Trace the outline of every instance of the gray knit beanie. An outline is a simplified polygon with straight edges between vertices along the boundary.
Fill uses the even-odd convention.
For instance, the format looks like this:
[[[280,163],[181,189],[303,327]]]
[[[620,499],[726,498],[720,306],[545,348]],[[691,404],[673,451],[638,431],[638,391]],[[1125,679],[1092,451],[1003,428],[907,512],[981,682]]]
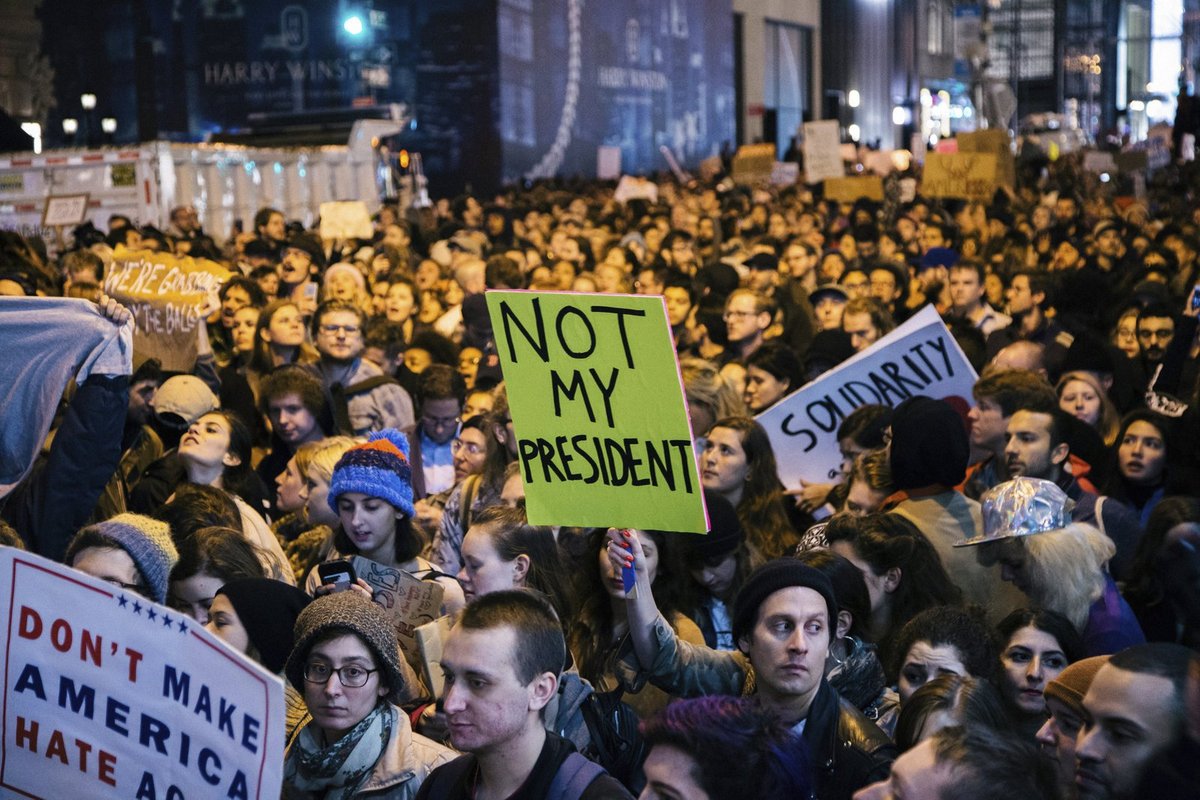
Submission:
[[[384,610],[377,604],[364,598],[354,591],[342,591],[317,598],[302,611],[297,619],[294,634],[295,644],[285,666],[285,675],[296,690],[304,693],[305,682],[303,672],[309,652],[318,639],[326,638],[325,634],[353,634],[359,637],[371,651],[391,691],[388,699],[396,705],[401,705],[418,696],[419,692],[414,673],[400,655],[394,627]]]
[[[170,572],[179,560],[179,555],[172,539],[169,524],[140,514],[122,513],[107,520],[87,527],[80,532],[89,531],[115,541],[132,559],[146,584],[149,596],[158,604],[166,603]]]

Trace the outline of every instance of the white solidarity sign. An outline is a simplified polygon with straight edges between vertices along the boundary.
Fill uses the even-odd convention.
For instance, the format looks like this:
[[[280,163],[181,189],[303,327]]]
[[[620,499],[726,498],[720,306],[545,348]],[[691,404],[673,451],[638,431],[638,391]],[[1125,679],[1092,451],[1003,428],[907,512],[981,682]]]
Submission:
[[[821,483],[836,478],[841,460],[836,433],[842,421],[856,408],[868,404],[896,405],[911,396],[921,395],[946,400],[963,408],[970,406],[976,374],[934,308],[927,305],[901,326],[860,353],[791,394],[757,417],[769,437],[777,459],[779,478],[788,489],[798,488],[801,480]]]

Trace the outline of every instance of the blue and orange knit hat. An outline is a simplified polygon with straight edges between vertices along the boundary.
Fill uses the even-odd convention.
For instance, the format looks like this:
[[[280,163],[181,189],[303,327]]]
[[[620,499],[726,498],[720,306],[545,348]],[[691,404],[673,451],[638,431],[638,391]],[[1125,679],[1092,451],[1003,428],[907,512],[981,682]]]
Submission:
[[[385,430],[369,434],[367,443],[356,446],[346,451],[338,461],[334,469],[328,494],[328,503],[333,512],[338,513],[337,503],[339,496],[350,491],[383,499],[410,517],[415,514],[409,457],[409,444],[406,436],[395,429]]]

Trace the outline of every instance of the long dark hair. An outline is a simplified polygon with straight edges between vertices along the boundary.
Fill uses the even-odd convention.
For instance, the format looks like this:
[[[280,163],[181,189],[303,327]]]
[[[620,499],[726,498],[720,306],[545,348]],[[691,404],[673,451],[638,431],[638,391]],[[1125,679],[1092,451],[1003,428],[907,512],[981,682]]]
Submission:
[[[582,568],[576,578],[574,596],[581,599],[579,607],[569,627],[568,644],[581,676],[594,683],[606,673],[606,662],[615,648],[612,638],[614,623],[612,604],[600,576],[599,557],[607,542],[606,529],[597,529],[590,534]],[[666,536],[660,532],[640,531],[641,535],[652,540],[658,549],[659,557],[657,572],[651,588],[655,602],[664,619],[670,621],[679,609],[678,570]]]
[[[737,431],[747,462],[747,476],[741,499],[737,506],[738,515],[750,543],[768,559],[779,557],[791,551],[799,540],[789,520],[783,504],[783,486],[778,477],[776,461],[770,441],[763,427],[749,416],[736,416],[719,419],[710,430],[721,427]]]
[[[526,586],[546,596],[565,625],[571,618],[574,604],[566,585],[564,568],[553,533],[550,528],[528,524],[524,509],[493,506],[484,510],[472,520],[471,527],[485,531],[498,557],[508,563],[525,554],[529,560],[529,568],[526,579]]]
[[[400,564],[407,562],[417,557],[422,551],[424,547],[424,538],[412,524],[410,517],[403,515],[395,519],[394,554],[395,563]],[[334,546],[340,554],[356,555],[360,554],[360,550],[356,547],[345,533],[340,522],[334,532]]]

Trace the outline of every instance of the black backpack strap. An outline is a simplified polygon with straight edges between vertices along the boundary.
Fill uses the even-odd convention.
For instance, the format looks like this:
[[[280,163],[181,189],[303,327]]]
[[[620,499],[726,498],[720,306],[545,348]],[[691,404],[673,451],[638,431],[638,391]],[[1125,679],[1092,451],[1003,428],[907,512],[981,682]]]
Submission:
[[[330,409],[336,434],[353,435],[353,430],[349,419],[346,389],[339,383],[333,383],[330,387],[330,394],[331,398]]]
[[[476,764],[475,755],[465,754],[433,770],[426,779],[422,787],[422,794],[432,800],[448,797],[454,787],[464,782]]]

